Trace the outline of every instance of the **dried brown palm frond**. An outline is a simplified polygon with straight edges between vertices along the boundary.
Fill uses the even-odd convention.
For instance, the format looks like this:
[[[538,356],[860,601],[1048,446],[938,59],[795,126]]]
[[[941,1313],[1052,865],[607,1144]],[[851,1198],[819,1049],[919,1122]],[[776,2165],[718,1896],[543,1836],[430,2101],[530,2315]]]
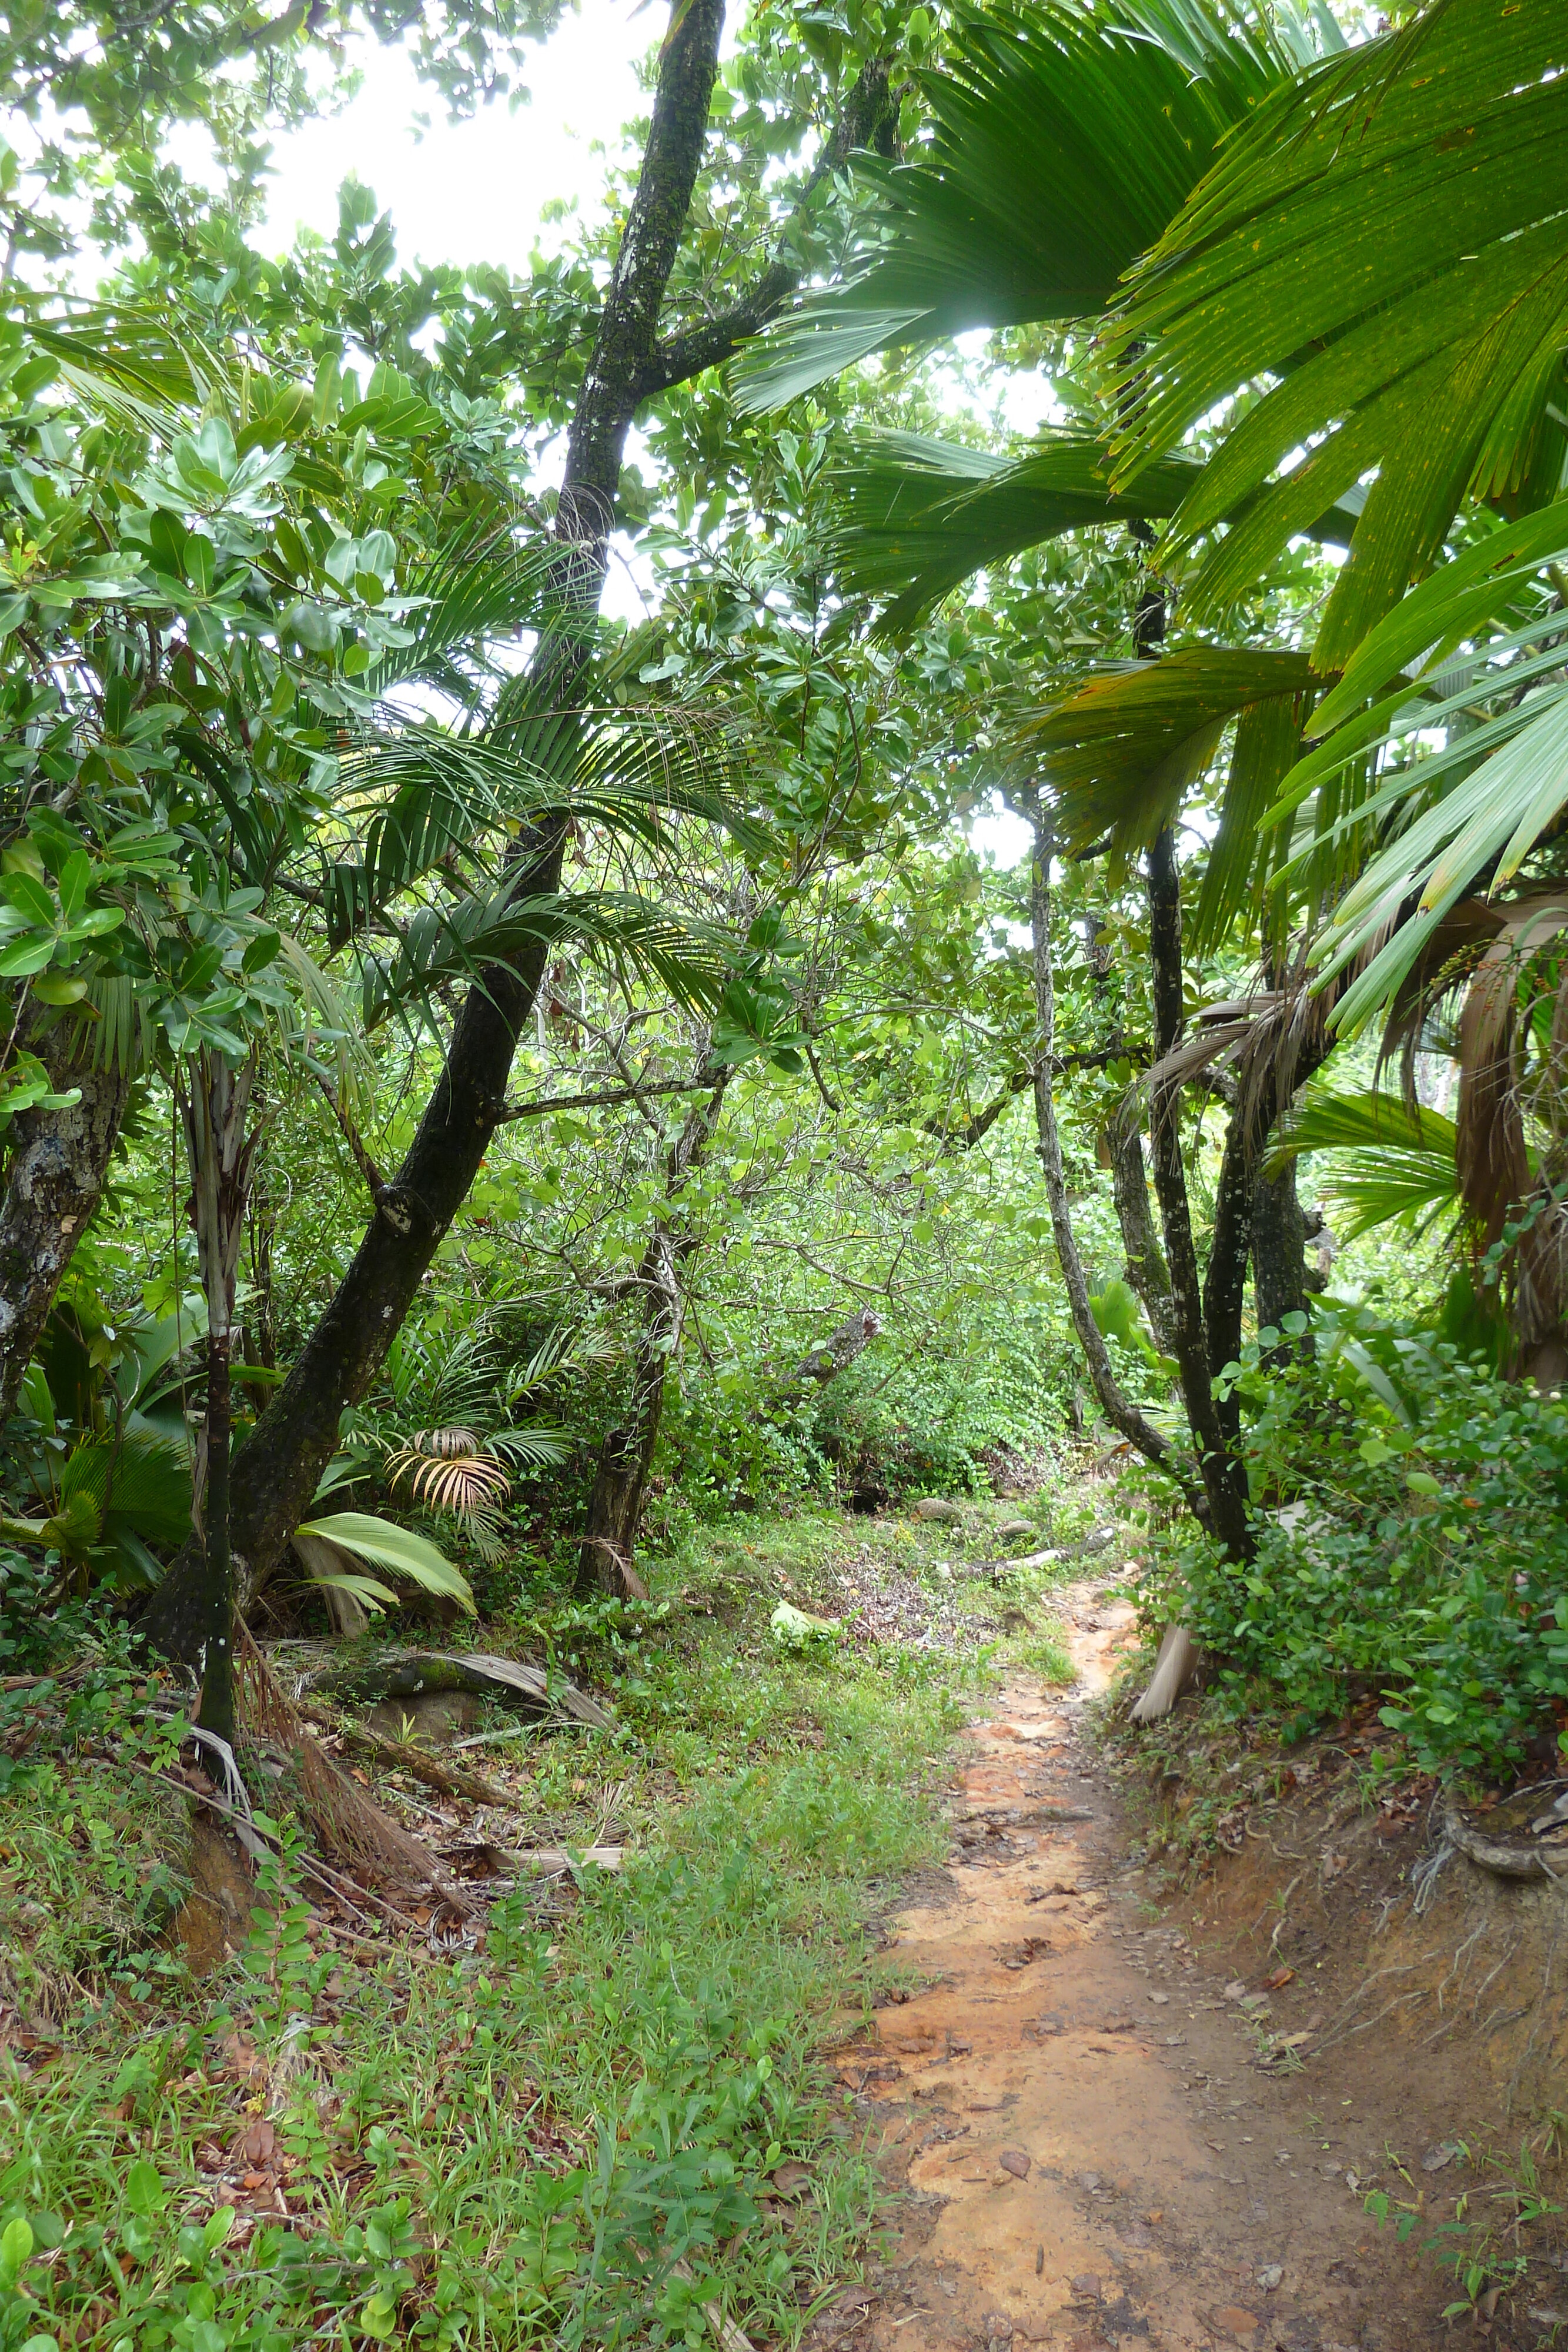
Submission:
[[[1398,1060],[1406,1099],[1415,1100],[1415,1061],[1447,1006],[1458,1003],[1456,1156],[1460,1195],[1469,1214],[1478,1251],[1490,1254],[1506,1292],[1521,1368],[1536,1361],[1542,1348],[1560,1344],[1568,1310],[1568,1213],[1554,1193],[1568,1155],[1568,969],[1563,948],[1568,929],[1568,895],[1540,891],[1514,899],[1460,901],[1434,932],[1390,1007],[1383,1041],[1383,1060]]]
[[[1330,1044],[1328,1020],[1337,991],[1313,992],[1304,961],[1297,958],[1281,975],[1277,969],[1247,995],[1202,1008],[1193,1032],[1151,1069],[1146,1081],[1152,1093],[1176,1087],[1228,1063],[1237,1082],[1231,1117],[1241,1120],[1249,1160],[1260,1152],[1273,1126],[1296,1092],[1325,1058]]]
[[[1511,1254],[1513,1328],[1524,1350],[1560,1335],[1568,1301],[1568,1213],[1553,1196],[1552,1180],[1565,1142],[1563,1043],[1568,1038],[1568,976],[1558,950],[1568,924],[1568,898],[1534,897],[1510,908],[1499,934],[1483,952],[1467,989],[1460,1018],[1457,1156],[1461,1192],[1490,1248],[1505,1238],[1511,1223],[1523,1224]],[[1532,1129],[1539,1149],[1530,1150]]]
[[[322,1848],[333,1860],[369,1884],[411,1897],[426,1896],[466,1917],[469,1909],[431,1851],[383,1812],[335,1763],[310,1734],[248,1631],[241,1627],[235,1655],[236,1712],[242,1738],[263,1743],[290,1759],[292,1792]]]

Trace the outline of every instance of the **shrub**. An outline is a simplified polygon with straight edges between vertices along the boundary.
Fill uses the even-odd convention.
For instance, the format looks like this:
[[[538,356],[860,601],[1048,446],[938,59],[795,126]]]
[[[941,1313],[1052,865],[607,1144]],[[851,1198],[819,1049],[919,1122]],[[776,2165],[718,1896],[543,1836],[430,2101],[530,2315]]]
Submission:
[[[1319,1314],[1313,1356],[1270,1364],[1281,1335],[1266,1330],[1227,1373],[1249,1413],[1244,1442],[1260,1541],[1254,1560],[1239,1570],[1190,1528],[1159,1538],[1140,1602],[1150,1623],[1180,1612],[1219,1664],[1219,1684],[1241,1705],[1264,1696],[1309,1728],[1370,1690],[1384,1697],[1383,1720],[1405,1732],[1422,1769],[1508,1778],[1568,1695],[1568,1401],[1503,1383],[1483,1360],[1364,1307],[1336,1306]]]

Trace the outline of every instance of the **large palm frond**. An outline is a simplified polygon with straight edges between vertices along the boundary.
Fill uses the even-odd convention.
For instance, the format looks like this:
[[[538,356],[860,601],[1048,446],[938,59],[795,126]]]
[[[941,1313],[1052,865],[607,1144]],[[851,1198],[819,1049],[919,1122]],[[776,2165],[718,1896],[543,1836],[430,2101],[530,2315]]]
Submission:
[[[1568,161],[1568,17],[1551,5],[1500,6],[1496,0],[1437,0],[1409,23],[1315,66],[1264,100],[1141,265],[1113,348],[1120,353],[1121,482],[1172,448],[1194,422],[1246,385],[1263,392],[1228,435],[1171,528],[1175,545],[1229,522],[1188,590],[1195,613],[1223,609],[1306,522],[1377,469],[1313,649],[1319,669],[1336,670],[1438,551],[1467,495],[1530,507],[1555,495],[1568,446],[1559,391],[1568,329],[1568,219],[1558,193]]]
[[[1260,882],[1258,814],[1269,804],[1297,749],[1312,668],[1303,654],[1197,646],[1093,676],[1069,698],[1019,730],[1018,746],[1057,801],[1068,849],[1080,856],[1101,845],[1124,859],[1146,844],[1172,819],[1186,793],[1214,761],[1229,722],[1238,722],[1207,881],[1197,919],[1196,937],[1217,937]],[[1278,858],[1274,844],[1261,854]]]
[[[573,940],[615,967],[648,971],[686,1008],[710,1007],[719,1000],[733,961],[725,934],[630,893],[601,891],[513,898],[509,884],[490,890],[421,908],[404,929],[394,952],[382,957],[368,940],[361,944],[363,1026],[369,1031],[394,1012],[428,1004],[436,989],[448,982],[482,982],[485,967],[509,961],[527,949]]]
[[[1304,1153],[1325,1155],[1328,1164],[1318,1176],[1319,1192],[1330,1206],[1342,1238],[1350,1241],[1376,1226],[1404,1219],[1420,1228],[1460,1208],[1455,1123],[1439,1112],[1376,1088],[1351,1096],[1314,1085],[1280,1127],[1265,1158],[1265,1171],[1275,1176]]]
[[[837,484],[843,515],[831,543],[831,555],[841,587],[887,603],[881,625],[890,633],[905,629],[931,604],[978,570],[1066,531],[1095,525],[1169,515],[1189,488],[1195,467],[1178,459],[1148,469],[1124,499],[1109,492],[1107,451],[1089,436],[1053,436],[1014,461],[967,446],[912,435],[888,434],[861,438]]]
[[[960,24],[945,66],[922,82],[934,126],[930,147],[917,161],[890,168],[865,162],[882,199],[882,214],[849,284],[809,299],[735,370],[741,405],[757,412],[786,403],[860,359],[894,345],[929,342],[970,328],[1093,316],[1108,303],[1130,264],[1163,234],[1226,137],[1272,87],[1314,53],[1303,26],[1284,8],[1257,16],[1208,0],[1137,0],[1089,11],[1046,0],[1027,9],[977,13]]]
[[[505,736],[468,734],[429,722],[362,738],[341,755],[339,774],[339,814],[357,836],[354,856],[335,857],[322,874],[329,941],[338,947],[433,870],[473,866],[483,846],[538,819],[570,815],[657,845],[670,819],[685,818],[721,828],[745,850],[763,847],[766,833],[738,803],[737,748],[723,725],[647,708],[576,711],[549,730],[513,729]]]

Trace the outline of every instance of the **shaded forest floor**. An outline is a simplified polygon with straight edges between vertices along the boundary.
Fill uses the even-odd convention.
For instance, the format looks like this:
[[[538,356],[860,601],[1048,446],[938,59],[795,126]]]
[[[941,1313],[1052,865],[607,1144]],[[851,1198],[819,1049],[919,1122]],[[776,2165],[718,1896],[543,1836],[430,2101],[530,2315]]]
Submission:
[[[737,1517],[653,1565],[653,1605],[640,1614],[563,1605],[483,1633],[489,1648],[552,1660],[614,1708],[618,1731],[543,1728],[473,1700],[383,1705],[379,1730],[481,1771],[501,1804],[473,1803],[360,1760],[350,1768],[464,1880],[478,1925],[460,1937],[358,1929],[311,1898],[301,1856],[275,1868],[246,1934],[197,1936],[185,1802],[128,1766],[141,1685],[110,1675],[87,1713],[45,1725],[0,1801],[0,2342],[164,2352],[275,2352],[306,2342],[604,2346],[749,2341],[876,2352],[1129,2344],[1406,2352],[1448,2339],[1441,2311],[1458,2299],[1496,2345],[1553,2339],[1555,2125],[1511,2123],[1481,2027],[1417,2062],[1396,2022],[1333,2042],[1334,2021],[1366,1971],[1368,1861],[1318,1874],[1317,1901],[1258,1877],[1260,1841],[1177,1853],[1184,1734],[1126,1748],[1094,1699],[1131,1636],[1103,1488],[962,1505],[943,1519]],[[1381,1836],[1383,1801],[1354,1785],[1324,1843],[1332,1864],[1365,1824],[1396,1906],[1418,1842]],[[619,1848],[619,1866],[521,1871],[508,1854]],[[1205,1738],[1205,1788],[1230,1769]],[[1270,1816],[1274,1849],[1302,1833]]]

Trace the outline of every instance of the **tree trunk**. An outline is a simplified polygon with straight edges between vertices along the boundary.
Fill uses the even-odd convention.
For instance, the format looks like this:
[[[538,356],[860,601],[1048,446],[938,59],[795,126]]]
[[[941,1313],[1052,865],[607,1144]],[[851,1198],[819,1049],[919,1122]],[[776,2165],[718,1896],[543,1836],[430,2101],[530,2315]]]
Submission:
[[[1090,1307],[1087,1277],[1072,1228],[1052,1091],[1054,1055],[1054,982],[1051,950],[1049,868],[1054,843],[1047,822],[1036,814],[1030,903],[1038,1030],[1034,1085],[1039,1147],[1057,1253],[1075,1329],[1098,1402],[1107,1419],[1138,1451],[1173,1475],[1190,1507],[1202,1515],[1201,1497],[1179,1465],[1169,1441],[1146,1420],[1119,1387],[1103,1335]]]
[[[1152,1214],[1141,1130],[1141,1099],[1138,1088],[1130,1087],[1105,1132],[1112,1170],[1113,1198],[1126,1256],[1125,1276],[1145,1309],[1160,1353],[1174,1357],[1176,1330],[1170,1278]]]
[[[416,1295],[420,1280],[471,1186],[501,1111],[517,1042],[531,1013],[546,961],[542,944],[506,967],[489,967],[467,994],[441,1076],[402,1170],[382,1194],[353,1262],[275,1400],[235,1461],[232,1505],[235,1580],[242,1610],[277,1569],[335,1447],[341,1412],[365,1395]],[[563,548],[556,576],[559,617],[539,644],[528,681],[537,704],[569,709],[589,658],[591,625],[602,590],[626,435],[642,390],[639,371],[654,354],[656,325],[701,163],[723,19],[722,0],[695,0],[675,7],[661,60],[647,147],[571,425],[556,528]],[[146,1640],[169,1654],[192,1660],[202,1640],[200,1557],[188,1545],[167,1574],[141,1620]],[[548,895],[559,887],[565,833],[553,826],[517,868],[517,896]]]
[[[1241,1560],[1250,1558],[1253,1546],[1247,1515],[1244,1468],[1228,1445],[1212,1391],[1209,1352],[1180,1139],[1180,1086],[1155,1083],[1151,1094],[1151,1136],[1155,1189],[1160,1206],[1171,1287],[1174,1348],[1186,1415],[1197,1445],[1211,1530],[1232,1558]],[[1178,1045],[1184,1027],[1179,884],[1173,834],[1168,826],[1158,835],[1148,854],[1148,898],[1156,1065]]]
[[[667,1158],[664,1207],[640,1268],[638,1280],[643,1313],[634,1355],[632,1391],[625,1419],[606,1436],[601,1448],[580,1557],[579,1589],[645,1600],[647,1591],[634,1568],[635,1547],[645,1491],[662,1421],[666,1381],[679,1345],[685,1313],[684,1268],[695,1248],[695,1235],[677,1227],[677,1202],[712,1140],[730,1074],[727,1069],[706,1098],[693,1106]]]
[[[857,1309],[808,1352],[795,1368],[790,1386],[810,1382],[825,1386],[858,1358],[883,1328],[882,1318],[872,1308]]]
[[[1210,1253],[1204,1290],[1204,1321],[1207,1339],[1207,1362],[1212,1381],[1239,1356],[1251,1236],[1251,1213],[1256,1178],[1255,1156],[1249,1149],[1243,1117],[1238,1112],[1232,1114],[1221,1159]],[[1233,1389],[1228,1396],[1217,1402],[1216,1410],[1228,1448],[1234,1449],[1240,1433],[1239,1396]]]
[[[210,1331],[206,1346],[206,1487],[204,1508],[206,1621],[198,1727],[217,1735],[233,1747],[235,1739],[234,1645],[234,1585],[230,1534],[230,1466],[232,1426],[230,1331]]]
[[[1306,1224],[1298,1195],[1295,1161],[1291,1160],[1279,1178],[1270,1181],[1260,1171],[1254,1181],[1252,1217],[1252,1251],[1256,1312],[1259,1328],[1282,1329],[1284,1316],[1306,1311]],[[1310,1338],[1295,1343],[1283,1337],[1277,1356],[1282,1360],[1311,1349]]]
[[[79,1088],[81,1100],[68,1109],[20,1113],[13,1128],[4,1202],[0,1206],[0,1426],[14,1414],[21,1384],[78,1243],[98,1207],[128,1094],[130,1078],[116,1066],[95,1068],[90,1062],[91,1038],[68,1021],[57,1022],[47,1035],[27,1041],[45,1065],[56,1092]]]
[[[239,1255],[246,1220],[249,1172],[256,1138],[249,1124],[255,1061],[235,1069],[209,1048],[203,1048],[191,1066],[189,1092],[182,1101],[193,1182],[193,1210],[208,1321],[204,1496],[199,1500],[202,1533],[203,1677],[197,1724],[233,1746],[235,1738],[234,1642],[235,1596],[231,1539],[231,1370],[235,1302]]]

